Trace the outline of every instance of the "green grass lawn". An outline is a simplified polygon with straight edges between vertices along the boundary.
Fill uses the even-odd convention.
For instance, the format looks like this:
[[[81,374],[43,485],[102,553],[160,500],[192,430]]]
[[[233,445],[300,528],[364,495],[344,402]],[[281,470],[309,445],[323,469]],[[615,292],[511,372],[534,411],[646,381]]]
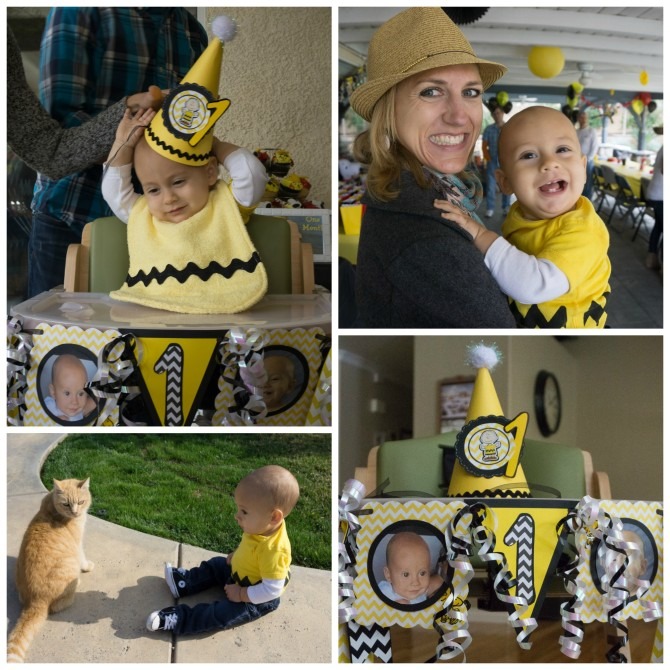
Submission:
[[[232,496],[237,482],[251,470],[266,464],[281,465],[293,473],[301,486],[300,500],[286,521],[295,565],[331,570],[331,436],[318,434],[255,434],[219,435],[198,433],[184,436],[158,434],[104,435],[85,434],[70,436],[49,455],[42,469],[42,481],[50,491],[53,479],[90,478],[93,501],[89,514],[129,528],[222,553],[233,551],[239,542],[242,532],[234,519],[236,507]]]

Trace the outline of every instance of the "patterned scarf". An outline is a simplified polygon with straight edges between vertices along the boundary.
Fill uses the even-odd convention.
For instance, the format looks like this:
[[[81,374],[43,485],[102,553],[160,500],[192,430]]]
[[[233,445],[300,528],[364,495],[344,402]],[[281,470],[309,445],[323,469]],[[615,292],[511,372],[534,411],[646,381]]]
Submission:
[[[466,169],[458,175],[445,175],[433,169],[423,166],[442,198],[457,206],[474,220],[483,225],[476,211],[483,198],[483,186],[473,169]]]

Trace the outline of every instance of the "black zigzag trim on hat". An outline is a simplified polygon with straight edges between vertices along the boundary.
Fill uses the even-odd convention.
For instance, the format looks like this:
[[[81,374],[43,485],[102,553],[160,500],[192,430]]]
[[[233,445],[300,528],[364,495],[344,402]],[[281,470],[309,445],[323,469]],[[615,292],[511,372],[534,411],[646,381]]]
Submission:
[[[203,282],[215,275],[221,275],[227,279],[231,278],[234,273],[238,271],[253,273],[261,261],[259,253],[255,251],[247,262],[237,258],[233,259],[229,265],[224,267],[216,261],[212,261],[206,268],[202,268],[193,262],[189,262],[182,270],[178,270],[170,263],[163,271],[159,271],[154,266],[148,274],[141,269],[135,276],[127,275],[126,284],[130,287],[140,283],[148,286],[152,281],[162,285],[168,278],[174,278],[180,283],[185,283],[190,276],[198,276]]]
[[[185,158],[191,161],[207,161],[211,155],[210,153],[198,154],[181,151],[169,145],[163,140],[159,139],[157,135],[151,130],[151,127],[147,127],[146,131],[148,136],[156,145],[172,154],[181,158]]]
[[[529,492],[501,490],[495,489],[496,490],[477,491],[461,493],[455,493],[449,494],[450,498],[458,497],[459,498],[463,497],[486,498],[531,498],[532,496]]]

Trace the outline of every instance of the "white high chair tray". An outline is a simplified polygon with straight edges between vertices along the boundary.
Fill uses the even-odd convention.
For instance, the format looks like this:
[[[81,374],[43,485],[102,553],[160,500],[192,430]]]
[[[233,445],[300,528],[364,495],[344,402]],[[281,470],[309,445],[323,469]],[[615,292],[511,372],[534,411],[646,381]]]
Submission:
[[[14,306],[10,311],[11,316],[21,318],[25,329],[35,328],[39,323],[59,324],[84,328],[113,329],[124,331],[149,330],[227,330],[232,327],[240,327],[270,329],[286,329],[320,327],[329,334],[331,328],[331,300],[329,294],[299,295],[267,295],[251,309],[237,314],[219,314],[215,315],[185,314],[155,309],[131,303],[114,300],[104,293],[72,293],[56,288]]]

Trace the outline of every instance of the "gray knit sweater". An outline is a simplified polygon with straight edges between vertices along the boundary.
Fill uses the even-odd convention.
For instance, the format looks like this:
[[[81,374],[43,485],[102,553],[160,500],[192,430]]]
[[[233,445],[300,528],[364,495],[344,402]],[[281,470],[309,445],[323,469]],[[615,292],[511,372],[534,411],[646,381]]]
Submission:
[[[114,141],[116,129],[123,116],[126,106],[125,98],[79,127],[64,129],[44,109],[26,81],[20,50],[12,31],[8,28],[7,41],[8,56],[7,61],[7,134],[9,147],[29,166],[52,179],[58,179],[104,161],[108,154]]]
[[[366,209],[362,225],[356,273],[357,304],[359,315],[357,326],[371,328],[512,328],[517,327],[506,300],[484,263],[483,255],[474,246],[471,236],[457,225],[442,218],[432,202],[439,195],[434,189],[421,189],[408,171],[401,175],[399,196],[387,203],[374,200],[366,194],[363,199]]]

